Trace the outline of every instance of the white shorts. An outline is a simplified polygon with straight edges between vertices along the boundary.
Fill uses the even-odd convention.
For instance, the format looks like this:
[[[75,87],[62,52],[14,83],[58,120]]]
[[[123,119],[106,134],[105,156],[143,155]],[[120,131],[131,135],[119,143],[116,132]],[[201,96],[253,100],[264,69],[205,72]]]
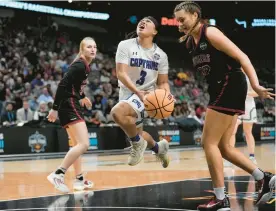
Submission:
[[[145,113],[145,109],[144,104],[136,94],[131,94],[127,96],[122,95],[122,94],[120,91],[119,97],[119,101],[121,102],[125,102],[127,103],[133,108],[137,115],[136,126],[138,128],[143,126],[143,121],[148,115],[146,111]]]
[[[240,116],[239,117],[240,120],[244,122],[252,123],[256,123],[257,121],[257,113],[255,105],[255,103],[251,102],[245,102],[245,114]]]

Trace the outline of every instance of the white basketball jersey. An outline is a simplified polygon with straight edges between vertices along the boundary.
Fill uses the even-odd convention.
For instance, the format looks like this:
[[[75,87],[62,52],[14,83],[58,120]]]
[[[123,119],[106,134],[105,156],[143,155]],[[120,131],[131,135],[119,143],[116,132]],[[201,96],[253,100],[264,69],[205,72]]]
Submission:
[[[132,39],[124,40],[119,43],[118,48],[116,54],[116,63],[120,63],[127,64],[129,67],[127,73],[131,80],[136,86],[140,90],[145,90],[143,91],[151,90],[154,88],[157,80],[158,74],[168,74],[168,59],[166,53],[155,44],[153,46],[151,49],[145,49],[140,46],[138,42],[138,38],[134,38]],[[119,80],[119,86],[124,89],[128,89],[122,84]]]

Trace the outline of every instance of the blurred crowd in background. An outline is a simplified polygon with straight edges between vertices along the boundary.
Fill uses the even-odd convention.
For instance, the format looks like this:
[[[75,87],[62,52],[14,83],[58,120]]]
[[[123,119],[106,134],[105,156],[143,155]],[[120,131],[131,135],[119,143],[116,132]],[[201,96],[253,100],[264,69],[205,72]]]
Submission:
[[[74,41],[62,31],[57,23],[53,22],[43,22],[37,21],[36,24],[28,24],[18,27],[14,27],[13,18],[0,18],[0,100],[1,122],[2,126],[12,126],[29,122],[40,124],[48,124],[46,117],[52,106],[59,81],[68,70],[69,65],[76,56],[79,49],[79,43]],[[89,82],[85,90],[86,96],[90,98],[93,103],[92,110],[85,110],[85,119],[88,124],[98,126],[113,123],[109,113],[118,100],[118,95],[119,91],[115,65],[114,55],[107,54],[99,48],[96,58],[91,65],[92,70],[88,78]],[[147,119],[145,124],[156,125],[178,122],[186,118],[192,118],[202,125],[204,124],[204,120],[206,108],[209,98],[207,91],[208,87],[204,80],[195,74],[192,70],[170,64],[169,76],[171,91],[176,99],[175,109],[171,117],[165,120],[158,120]],[[274,101],[266,101],[262,102],[256,97],[256,105],[258,113],[258,121],[261,123],[275,121],[275,106]],[[274,67],[266,67],[265,64],[254,64],[260,79],[274,77],[275,71]],[[261,82],[265,85],[268,82]]]

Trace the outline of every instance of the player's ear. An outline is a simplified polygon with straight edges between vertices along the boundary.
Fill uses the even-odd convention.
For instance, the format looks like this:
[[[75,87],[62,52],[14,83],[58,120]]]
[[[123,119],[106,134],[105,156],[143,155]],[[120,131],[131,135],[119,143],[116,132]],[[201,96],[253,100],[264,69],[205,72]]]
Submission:
[[[153,34],[154,36],[158,34],[158,31],[156,30],[154,30]]]

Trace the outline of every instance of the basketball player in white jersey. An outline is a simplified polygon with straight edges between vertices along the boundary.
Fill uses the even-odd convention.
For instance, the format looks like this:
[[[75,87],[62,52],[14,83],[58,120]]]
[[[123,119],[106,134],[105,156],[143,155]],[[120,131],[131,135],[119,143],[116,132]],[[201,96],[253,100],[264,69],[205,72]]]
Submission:
[[[120,42],[116,54],[116,69],[120,87],[119,98],[119,103],[113,107],[111,113],[114,120],[124,131],[129,138],[132,145],[130,155],[128,159],[128,164],[132,166],[137,165],[142,159],[147,146],[152,150],[165,168],[169,165],[169,160],[167,153],[169,146],[168,142],[164,139],[158,142],[154,141],[151,135],[144,131],[143,130],[143,119],[147,116],[143,101],[145,94],[156,88],[166,89],[170,93],[170,88],[168,82],[168,59],[166,53],[159,48],[153,41],[154,38],[157,33],[158,22],[153,17],[149,16],[144,18],[138,23],[136,31],[138,37],[126,40]]]
[[[256,164],[257,164],[257,162],[255,158],[255,140],[252,131],[253,124],[257,122],[257,116],[256,107],[254,99],[254,97],[257,97],[258,95],[253,89],[250,84],[248,77],[246,76],[248,87],[247,95],[245,103],[245,114],[239,117],[233,133],[231,137],[230,142],[231,146],[235,146],[236,139],[235,139],[238,126],[242,123],[243,123],[243,131],[244,131],[247,144],[248,148],[249,156],[250,160]]]

